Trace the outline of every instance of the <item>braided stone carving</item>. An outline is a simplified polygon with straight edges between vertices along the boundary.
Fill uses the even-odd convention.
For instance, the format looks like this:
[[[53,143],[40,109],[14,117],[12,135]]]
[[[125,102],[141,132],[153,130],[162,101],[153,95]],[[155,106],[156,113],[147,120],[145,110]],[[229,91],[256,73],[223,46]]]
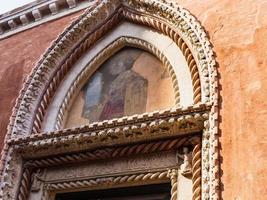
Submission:
[[[118,157],[134,155],[154,152],[159,151],[167,151],[173,149],[177,149],[184,144],[191,140],[187,137],[182,138],[178,138],[160,141],[130,145],[114,148],[107,148],[99,150],[95,150],[86,152],[76,153],[68,155],[63,156],[59,156],[48,158],[32,160],[27,162],[27,165],[34,168],[43,167],[55,166],[60,165],[87,161],[92,160],[104,159]],[[192,137],[192,141],[193,139],[195,137]],[[194,136],[197,137],[199,136]]]
[[[193,200],[200,200],[201,198],[201,145],[200,143],[195,145],[192,154],[192,173],[193,191]]]
[[[40,169],[69,164],[75,164],[91,160],[95,160],[119,157],[129,156],[139,154],[143,154],[161,151],[167,151],[177,149],[185,145],[193,145],[195,140],[198,140],[199,136],[195,136],[189,137],[187,136],[185,137],[165,140],[161,141],[157,141],[146,143],[136,144],[118,147],[95,150],[78,153],[73,153],[68,155],[51,157],[52,158],[35,159],[27,161],[24,165],[24,170],[19,191],[19,200],[26,200],[29,193],[32,172],[34,168],[38,176],[38,182],[42,181],[41,174],[37,172],[43,172],[43,170],[37,170]],[[154,173],[151,173],[127,176],[119,176],[115,178],[111,179],[97,179],[76,181],[72,181],[66,182],[46,185],[42,186],[48,190],[71,189],[81,187],[95,186],[103,183],[107,184],[109,180],[114,184],[121,184],[122,182],[154,180],[159,178],[161,179],[167,177],[167,172],[158,172]],[[168,171],[168,176],[171,180],[172,186],[172,196],[177,196],[177,169]],[[42,197],[46,199],[48,194],[45,190]],[[35,189],[32,185],[32,189]]]
[[[19,188],[19,191],[18,200],[26,200],[28,198],[30,186],[31,178],[31,170],[29,168],[25,168],[23,173],[22,175],[21,184]]]
[[[178,180],[178,173],[177,169],[170,169],[168,172],[168,177],[170,178],[171,182],[171,200],[177,200]]]
[[[169,36],[175,41],[182,50],[188,61],[193,80],[200,80],[193,83],[194,89],[194,101],[197,102],[201,99],[202,102],[209,102],[211,106],[211,110],[209,115],[209,119],[203,133],[203,157],[202,162],[204,173],[202,173],[203,179],[209,186],[202,190],[202,195],[203,199],[219,199],[219,168],[217,163],[219,158],[218,151],[218,82],[216,64],[210,43],[205,32],[199,23],[191,14],[174,3],[169,3],[163,0],[105,0],[98,1],[83,14],[63,32],[47,51],[32,72],[20,93],[15,105],[6,137],[4,149],[1,161],[4,165],[1,168],[1,177],[11,176],[7,170],[15,166],[9,166],[9,159],[10,151],[7,142],[12,136],[16,141],[20,137],[24,137],[39,130],[47,107],[61,79],[68,70],[84,51],[90,47],[93,43],[112,27],[117,23],[119,18],[124,17],[134,22],[152,26]],[[2,177],[1,184],[5,186],[4,181]],[[199,73],[196,75],[197,68]],[[183,39],[184,45],[182,41],[179,37]]]
[[[57,183],[47,184],[46,188],[51,191],[56,190],[76,189],[79,188],[91,187],[107,185],[115,185],[128,183],[141,182],[147,182],[159,179],[167,179],[167,176],[168,172],[166,171],[160,171],[158,172],[153,172],[138,174],[126,175],[122,176],[112,177],[98,178],[85,180],[73,181]]]

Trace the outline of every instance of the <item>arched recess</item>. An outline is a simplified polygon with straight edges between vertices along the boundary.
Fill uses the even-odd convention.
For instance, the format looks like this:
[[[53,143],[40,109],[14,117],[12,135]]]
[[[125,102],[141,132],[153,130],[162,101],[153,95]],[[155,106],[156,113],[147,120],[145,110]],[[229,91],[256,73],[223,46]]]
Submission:
[[[20,93],[15,105],[6,137],[2,160],[3,166],[1,170],[3,177],[7,171],[12,148],[7,144],[10,139],[18,140],[26,136],[38,134],[40,131],[44,116],[59,85],[74,63],[105,34],[122,20],[124,20],[143,25],[153,28],[169,37],[182,51],[188,64],[192,82],[194,103],[200,102],[211,105],[211,109],[208,121],[203,132],[202,141],[202,176],[203,192],[202,197],[210,197],[210,199],[218,199],[218,187],[219,183],[218,178],[218,150],[217,103],[218,99],[217,84],[217,73],[212,49],[204,30],[194,17],[187,11],[176,4],[167,2],[163,0],[106,0],[102,1],[96,1],[94,5],[88,9],[63,32],[53,43],[36,65]],[[208,187],[204,187],[207,182]]]
[[[90,77],[104,61],[114,54],[123,47],[128,46],[139,48],[151,53],[161,61],[172,79],[173,88],[176,104],[172,106],[177,106],[181,105],[186,106],[193,104],[193,85],[192,87],[190,72],[188,68],[186,60],[179,48],[171,39],[159,33],[154,30],[127,22],[124,22],[119,25],[100,41],[95,44],[93,49],[87,51],[82,58],[81,57],[77,63],[76,62],[64,80],[60,85],[49,107],[43,122],[42,131],[49,131],[58,130],[62,127],[62,123],[67,116],[67,112],[72,104],[72,102],[81,88]]]
[[[208,102],[210,98],[208,63],[207,59],[213,54],[209,53],[205,55],[204,49],[200,49],[201,41],[197,34],[191,26],[187,19],[183,19],[184,15],[186,11],[179,8],[181,14],[177,15],[176,11],[169,5],[160,1],[122,1],[108,0],[106,1],[96,2],[96,4],[88,10],[68,28],[64,31],[43,56],[34,69],[21,92],[14,110],[9,128],[11,134],[18,137],[32,133],[39,133],[44,115],[59,84],[66,74],[83,53],[93,45],[100,38],[122,20],[125,20],[152,27],[166,35],[170,38],[179,46],[187,61],[190,72],[193,85],[194,102]],[[155,16],[155,10],[163,16]],[[177,18],[174,23],[173,18]],[[145,8],[149,5],[149,9]]]

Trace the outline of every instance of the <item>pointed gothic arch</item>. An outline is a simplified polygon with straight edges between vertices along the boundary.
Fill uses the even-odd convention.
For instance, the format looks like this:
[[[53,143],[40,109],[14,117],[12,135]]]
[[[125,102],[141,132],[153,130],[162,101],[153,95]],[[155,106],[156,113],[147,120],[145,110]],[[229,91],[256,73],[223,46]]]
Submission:
[[[10,173],[6,170],[10,162],[12,150],[12,142],[22,140],[40,135],[41,127],[47,110],[58,87],[61,82],[77,60],[101,38],[122,20],[128,21],[150,27],[169,37],[181,50],[184,56],[191,75],[193,99],[194,104],[201,103],[208,106],[211,106],[208,119],[203,130],[202,141],[202,179],[209,183],[209,189],[202,190],[202,198],[218,199],[218,193],[216,189],[218,186],[218,165],[216,163],[218,159],[217,118],[217,100],[218,96],[217,87],[217,72],[213,52],[204,30],[194,17],[187,11],[176,4],[158,0],[126,0],[122,1],[116,0],[106,0],[104,1],[97,1],[93,6],[89,8],[62,33],[53,43],[48,49],[36,65],[20,93],[15,105],[8,129],[5,148],[2,160],[4,164],[2,171],[3,176]],[[174,88],[178,89],[175,83],[176,76],[174,76]],[[204,187],[204,181],[201,186]]]
[[[101,41],[94,45],[94,49],[90,50],[85,53],[86,56],[82,57],[79,61],[73,65],[72,70],[64,81],[60,86],[59,91],[53,99],[51,103],[53,105],[48,108],[43,125],[43,131],[48,131],[59,130],[66,116],[66,112],[72,104],[72,100],[76,97],[77,93],[84,84],[103,62],[114,55],[118,51],[124,47],[132,47],[146,51],[150,53],[160,60],[170,76],[172,81],[172,86],[176,103],[172,107],[192,105],[193,103],[193,87],[191,83],[191,79],[190,72],[188,68],[186,60],[183,55],[178,46],[175,45],[169,38],[164,36],[159,33],[145,27],[141,27],[127,22],[124,22],[111,31],[107,37],[103,37]],[[65,82],[69,82],[66,85]]]

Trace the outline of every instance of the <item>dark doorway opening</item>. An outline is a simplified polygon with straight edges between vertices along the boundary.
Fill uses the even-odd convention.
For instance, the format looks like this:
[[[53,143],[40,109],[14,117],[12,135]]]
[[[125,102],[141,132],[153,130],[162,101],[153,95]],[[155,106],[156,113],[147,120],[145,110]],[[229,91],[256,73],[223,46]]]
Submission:
[[[57,194],[56,196],[56,200],[169,200],[170,198],[171,185],[169,184],[154,184],[152,185],[138,186],[122,188],[111,189],[99,190],[76,192]]]

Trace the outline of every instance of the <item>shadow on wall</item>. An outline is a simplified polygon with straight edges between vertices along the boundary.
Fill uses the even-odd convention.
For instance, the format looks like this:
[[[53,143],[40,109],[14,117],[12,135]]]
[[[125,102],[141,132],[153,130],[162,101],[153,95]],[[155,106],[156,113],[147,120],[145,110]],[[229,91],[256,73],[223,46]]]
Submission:
[[[24,60],[23,60],[19,62],[11,65],[5,70],[0,75],[0,109],[1,113],[0,118],[0,149],[4,148],[3,147],[5,135],[7,131],[7,127],[9,123],[9,119],[11,115],[12,109],[14,105],[19,92],[22,86],[23,78],[23,74]]]

